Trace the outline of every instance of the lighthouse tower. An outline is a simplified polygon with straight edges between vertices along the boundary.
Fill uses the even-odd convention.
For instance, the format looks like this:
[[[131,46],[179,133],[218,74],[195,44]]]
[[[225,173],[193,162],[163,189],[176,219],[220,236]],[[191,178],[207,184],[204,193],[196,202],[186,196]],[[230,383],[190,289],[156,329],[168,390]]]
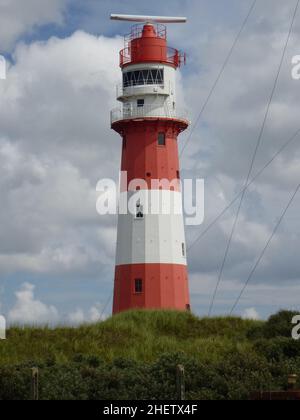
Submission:
[[[125,37],[125,47],[120,53],[120,65],[122,72],[122,85],[117,87],[117,98],[122,105],[111,112],[111,127],[122,137],[122,149],[120,202],[129,202],[133,196],[139,195],[135,202],[131,212],[119,212],[114,290],[113,314],[135,308],[190,310],[184,226],[182,211],[164,211],[170,207],[183,209],[180,186],[180,172],[178,150],[178,135],[188,127],[188,120],[177,111],[175,76],[176,71],[185,61],[185,56],[177,50],[167,46],[166,28],[162,23],[186,22],[186,18],[167,18],[139,16],[112,15],[111,19],[141,22],[141,25],[133,26],[130,34]],[[155,211],[145,211],[156,206],[158,200],[160,204]],[[142,186],[137,186],[142,179]]]

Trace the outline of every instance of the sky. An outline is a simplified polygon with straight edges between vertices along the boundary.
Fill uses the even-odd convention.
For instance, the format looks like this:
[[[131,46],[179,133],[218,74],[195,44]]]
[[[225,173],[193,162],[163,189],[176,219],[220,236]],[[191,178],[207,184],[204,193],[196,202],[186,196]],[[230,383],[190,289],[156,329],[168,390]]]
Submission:
[[[12,323],[48,324],[93,322],[110,314],[116,240],[116,218],[112,216],[99,216],[96,211],[96,184],[102,178],[118,179],[121,145],[118,135],[110,129],[110,110],[117,106],[115,86],[122,81],[118,63],[118,51],[123,47],[123,35],[129,32],[131,24],[109,21],[109,13],[187,16],[187,25],[168,25],[169,45],[187,51],[187,65],[181,68],[178,75],[178,88],[182,105],[188,110],[193,129],[181,135],[181,145],[192,134],[181,160],[182,177],[205,179],[205,221],[200,227],[186,226],[187,245],[191,244],[232,200],[244,184],[261,127],[296,4],[296,0],[258,0],[246,26],[200,120],[193,126],[253,0],[168,0],[162,1],[80,0],[0,0],[0,54],[7,59],[7,79],[0,81],[0,311]],[[300,179],[299,135],[253,184],[246,192],[212,315],[226,315],[240,292],[250,272],[271,234]],[[250,318],[265,318],[282,308],[300,309],[299,214],[300,198],[299,194],[293,202],[257,269],[234,314]],[[299,9],[253,169],[255,175],[300,127],[300,81],[292,78],[292,57],[300,54],[300,13]],[[192,310],[199,316],[207,315],[237,207],[233,205],[188,253]]]

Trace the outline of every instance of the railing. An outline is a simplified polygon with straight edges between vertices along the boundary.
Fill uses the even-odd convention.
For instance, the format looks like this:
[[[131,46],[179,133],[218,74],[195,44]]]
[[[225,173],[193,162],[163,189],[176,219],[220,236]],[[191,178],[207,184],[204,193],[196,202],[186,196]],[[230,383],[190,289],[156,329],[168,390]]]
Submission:
[[[176,67],[180,67],[186,60],[186,55],[180,52],[176,49],[170,47],[164,48],[166,47],[160,47],[156,45],[152,45],[155,50],[156,61],[163,63],[170,64]],[[125,65],[136,62],[153,62],[153,58],[147,59],[144,54],[143,50],[137,48],[133,49],[132,47],[127,47],[120,51],[120,66],[122,67]],[[151,48],[151,45],[148,46]]]
[[[142,78],[138,80],[132,80],[124,81],[123,83],[123,87],[126,88],[136,87],[140,87],[147,86],[145,87],[158,86],[162,86],[164,85],[163,78],[162,76],[160,79],[154,80],[156,79],[150,80],[148,79],[150,78]]]
[[[131,41],[138,38],[141,38],[142,36],[144,25],[138,24],[137,25],[133,25],[129,34],[125,35],[125,45],[127,46],[129,43]],[[164,39],[166,40],[167,35],[166,30],[166,26],[162,24],[152,24],[154,27],[157,39],[158,38]]]
[[[182,120],[189,124],[188,114],[184,111],[179,113],[171,109],[168,109],[168,107],[159,107],[151,105],[145,105],[140,107],[136,106],[132,106],[120,108],[116,108],[111,111],[111,124],[112,124],[118,121],[131,119],[146,118],[172,118]]]
[[[165,95],[171,94],[170,93],[170,87],[168,90],[164,84],[151,84],[139,85],[127,86],[123,86],[123,84],[120,84],[116,86],[116,94],[117,98],[134,96],[141,92],[145,95],[145,92],[154,94],[159,93]]]

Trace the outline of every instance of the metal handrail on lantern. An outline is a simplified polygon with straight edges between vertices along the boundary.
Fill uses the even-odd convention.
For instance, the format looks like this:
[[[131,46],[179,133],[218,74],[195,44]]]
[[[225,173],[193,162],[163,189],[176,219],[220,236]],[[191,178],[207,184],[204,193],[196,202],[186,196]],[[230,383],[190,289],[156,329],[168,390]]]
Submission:
[[[161,48],[161,58],[160,62],[163,63],[170,64],[176,67],[180,67],[186,60],[185,54],[174,48],[168,47],[167,49]],[[129,64],[133,63],[134,61],[132,57],[134,56],[136,61],[140,59],[139,55],[143,52],[135,48],[134,52],[132,47],[126,47],[120,51],[120,66],[122,67]],[[157,45],[153,45],[154,48],[158,49]],[[166,50],[167,54],[164,56]],[[150,60],[150,62],[152,61],[154,60]],[[151,47],[151,45],[148,46]],[[145,61],[145,59],[142,60]]]
[[[130,42],[131,41],[135,39],[140,38],[142,37],[143,29],[143,25],[139,24],[137,24],[132,26],[131,31],[129,34],[125,35],[124,39],[125,41],[125,46],[128,46]],[[166,39],[167,35],[166,26],[161,24],[153,24],[156,34],[157,38]]]
[[[187,112],[183,111],[179,112],[179,113],[172,109],[161,108],[153,105],[145,105],[140,107],[136,106],[131,106],[127,108],[125,107],[120,107],[116,108],[111,111],[111,124],[112,124],[118,121],[131,119],[146,118],[167,118],[178,119],[183,121],[190,122],[188,117]]]

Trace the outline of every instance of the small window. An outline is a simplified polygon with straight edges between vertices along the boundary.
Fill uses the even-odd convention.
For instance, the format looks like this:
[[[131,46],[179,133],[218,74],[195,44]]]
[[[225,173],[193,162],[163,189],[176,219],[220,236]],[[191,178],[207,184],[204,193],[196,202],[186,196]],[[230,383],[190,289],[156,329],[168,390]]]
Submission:
[[[182,256],[185,257],[185,245],[186,244],[182,243]]]
[[[139,219],[143,219],[144,217],[143,211],[143,207],[140,202],[139,200],[136,205],[136,218]]]
[[[127,140],[125,135],[123,138],[123,149],[126,149],[127,144]]]
[[[137,102],[137,107],[143,107],[145,102],[144,99],[138,99]]]
[[[165,133],[162,133],[162,132],[158,134],[158,145],[163,146],[165,146],[166,142]]]
[[[139,294],[143,292],[143,283],[142,279],[135,279],[135,293],[139,293]]]
[[[177,171],[176,172],[177,179],[180,179],[180,173],[181,172]]]

